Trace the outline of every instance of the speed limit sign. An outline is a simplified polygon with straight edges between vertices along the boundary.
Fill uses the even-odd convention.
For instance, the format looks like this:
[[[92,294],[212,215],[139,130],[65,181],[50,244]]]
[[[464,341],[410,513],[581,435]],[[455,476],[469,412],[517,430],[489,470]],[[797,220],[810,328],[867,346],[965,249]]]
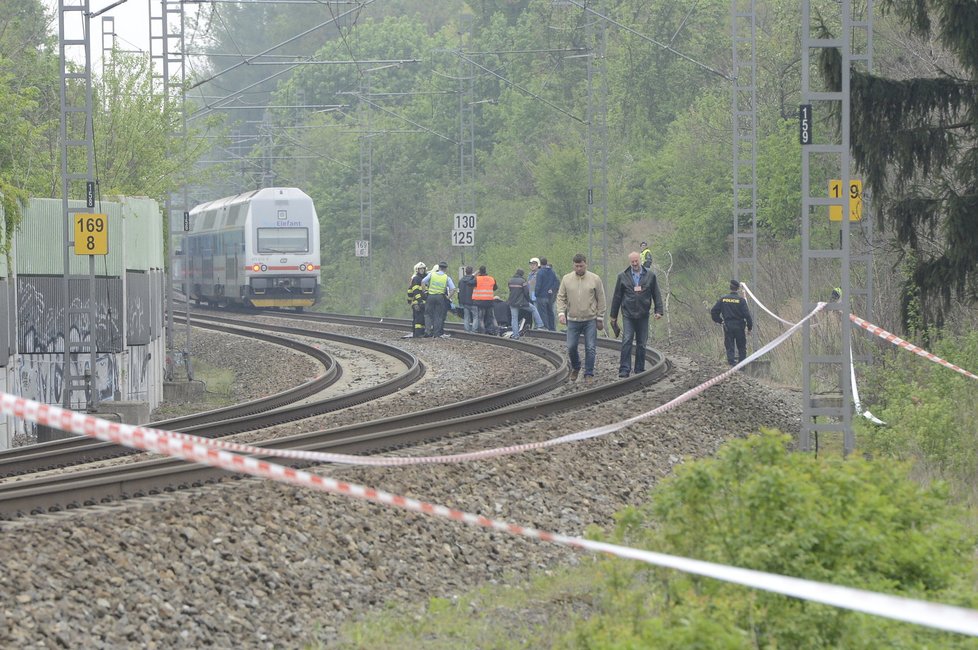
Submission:
[[[474,213],[456,213],[453,220],[452,241],[452,246],[475,246],[475,233],[477,222],[477,215]]]
[[[355,257],[369,257],[369,240],[355,240]]]

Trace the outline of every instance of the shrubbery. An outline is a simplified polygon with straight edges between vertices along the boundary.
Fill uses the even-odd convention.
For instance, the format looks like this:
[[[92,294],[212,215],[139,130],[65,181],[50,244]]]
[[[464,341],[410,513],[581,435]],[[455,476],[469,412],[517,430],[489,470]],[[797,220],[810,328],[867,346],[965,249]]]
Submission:
[[[936,476],[948,480],[958,493],[974,493],[974,478],[978,473],[978,413],[974,407],[978,398],[978,381],[904,351],[896,351],[875,368],[872,379],[877,385],[878,404],[872,407],[872,412],[888,424],[878,428],[860,421],[857,425],[857,439],[862,447],[873,453],[914,461],[919,472],[926,476]],[[978,333],[972,332],[964,336],[943,338],[932,345],[935,354],[972,372],[978,370]]]
[[[715,562],[924,599],[970,606],[976,601],[971,588],[973,538],[965,533],[941,483],[925,488],[908,478],[907,466],[887,460],[819,459],[807,454],[787,453],[788,436],[770,432],[727,444],[715,458],[687,464],[656,490],[648,507],[624,510],[612,535],[616,543]],[[977,647],[972,639],[631,562],[608,560],[603,563],[606,580],[605,614],[589,619],[566,638],[566,647],[603,648],[822,648]]]

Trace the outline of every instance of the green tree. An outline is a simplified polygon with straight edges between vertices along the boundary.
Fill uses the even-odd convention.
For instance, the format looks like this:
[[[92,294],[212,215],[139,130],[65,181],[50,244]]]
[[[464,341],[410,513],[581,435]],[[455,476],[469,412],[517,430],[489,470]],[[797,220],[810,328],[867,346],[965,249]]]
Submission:
[[[0,115],[0,190],[3,202],[6,233],[12,233],[20,218],[20,203],[30,194],[53,195],[57,186],[57,141],[59,118],[56,41],[49,31],[50,20],[40,0],[9,0],[0,14],[0,104],[4,107]],[[6,242],[1,248],[6,251]]]
[[[161,201],[167,193],[185,184],[205,180],[210,176],[196,168],[194,163],[211,144],[202,136],[219,134],[220,116],[190,122],[187,137],[176,138],[172,135],[180,132],[182,116],[176,103],[161,102],[158,94],[154,93],[150,66],[145,57],[116,52],[104,76],[95,82],[94,125],[97,168],[100,191],[104,194],[149,196]]]
[[[888,460],[824,459],[787,451],[788,437],[773,431],[726,444],[715,458],[679,466],[675,476],[657,488],[649,506],[622,512],[613,539],[624,544],[725,564],[936,601],[973,606],[973,538],[959,524],[961,513],[949,504],[944,485],[921,486],[907,476],[907,467]],[[609,604],[617,611],[588,622],[572,636],[571,647],[606,647],[592,641],[619,638],[617,647],[863,648],[976,647],[975,640],[675,572],[615,560],[608,563]]]
[[[935,35],[938,43],[952,55],[953,65],[934,76],[899,79],[852,70],[851,147],[853,158],[878,202],[883,220],[893,229],[900,244],[913,253],[916,266],[908,282],[913,283],[908,293],[920,292],[925,316],[938,323],[953,298],[970,301],[978,300],[978,122],[978,6],[971,0],[887,0],[881,7],[899,17],[915,35]],[[821,58],[822,73],[833,88],[841,87],[841,54],[836,50],[827,50]]]

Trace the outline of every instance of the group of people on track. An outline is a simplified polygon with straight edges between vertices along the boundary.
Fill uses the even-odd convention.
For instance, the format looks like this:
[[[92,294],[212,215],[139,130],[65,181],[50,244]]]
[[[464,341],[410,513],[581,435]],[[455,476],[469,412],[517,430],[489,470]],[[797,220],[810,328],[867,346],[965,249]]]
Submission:
[[[598,331],[604,329],[604,316],[607,306],[603,282],[599,276],[588,270],[586,256],[580,253],[572,257],[573,270],[559,279],[546,257],[534,257],[529,260],[529,274],[519,267],[507,282],[508,296],[504,301],[498,293],[500,286],[485,266],[463,268],[457,285],[447,273],[448,263],[443,261],[429,269],[424,262],[416,263],[406,296],[413,313],[413,336],[419,338],[445,338],[444,323],[450,310],[462,317],[466,332],[508,336],[518,340],[531,323],[535,328],[557,331],[557,323],[566,327],[566,345],[573,381],[583,373],[585,383],[593,383]],[[652,254],[645,241],[639,250],[628,254],[628,266],[616,277],[610,307],[610,323],[615,335],[622,337],[618,377],[624,378],[644,371],[650,318],[659,319],[663,316],[663,304],[656,276],[652,269]],[[754,326],[738,280],[730,280],[730,293],[721,296],[711,311],[712,320],[724,326],[724,342],[728,361],[731,366],[746,358],[746,335]],[[582,336],[584,340],[584,360],[580,358],[579,347]]]

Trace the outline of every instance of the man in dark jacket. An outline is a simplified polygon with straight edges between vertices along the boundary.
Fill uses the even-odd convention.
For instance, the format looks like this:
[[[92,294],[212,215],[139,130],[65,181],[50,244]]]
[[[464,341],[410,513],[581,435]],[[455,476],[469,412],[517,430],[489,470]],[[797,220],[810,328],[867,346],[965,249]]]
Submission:
[[[508,281],[509,297],[507,302],[510,308],[511,320],[511,339],[520,339],[520,328],[519,323],[521,310],[529,310],[530,306],[530,296],[523,268],[517,268],[514,277]],[[537,326],[542,328],[542,323],[538,323]]]
[[[639,373],[645,370],[646,343],[648,337],[650,312],[654,302],[654,316],[656,320],[662,317],[663,311],[661,298],[655,273],[641,265],[639,252],[631,252],[629,256],[629,267],[617,276],[610,312],[612,326],[617,332],[618,326],[617,321],[620,309],[623,322],[619,372],[619,378],[628,377],[632,369],[631,354],[634,339],[635,352],[634,373]]]
[[[415,265],[414,269],[415,273],[410,282],[407,294],[407,300],[412,309],[413,325],[413,337],[425,337],[425,314],[426,292],[422,284],[423,279],[427,274],[426,266],[422,261]]]
[[[551,331],[556,331],[556,324],[554,310],[554,304],[560,284],[560,280],[544,256],[539,261],[539,269],[536,277],[535,296],[537,309],[545,328]]]
[[[739,295],[740,283],[732,278],[730,282],[730,293],[721,296],[711,310],[711,318],[715,322],[724,326],[724,344],[729,365],[733,366],[747,358],[745,328],[747,333],[751,332],[753,325],[752,318],[745,299]],[[735,359],[735,345],[737,354]]]
[[[466,266],[465,273],[459,282],[459,303],[463,311],[463,319],[465,331],[474,333],[478,330],[479,314],[479,309],[473,299],[473,292],[476,286],[476,279],[473,274],[473,266]]]

